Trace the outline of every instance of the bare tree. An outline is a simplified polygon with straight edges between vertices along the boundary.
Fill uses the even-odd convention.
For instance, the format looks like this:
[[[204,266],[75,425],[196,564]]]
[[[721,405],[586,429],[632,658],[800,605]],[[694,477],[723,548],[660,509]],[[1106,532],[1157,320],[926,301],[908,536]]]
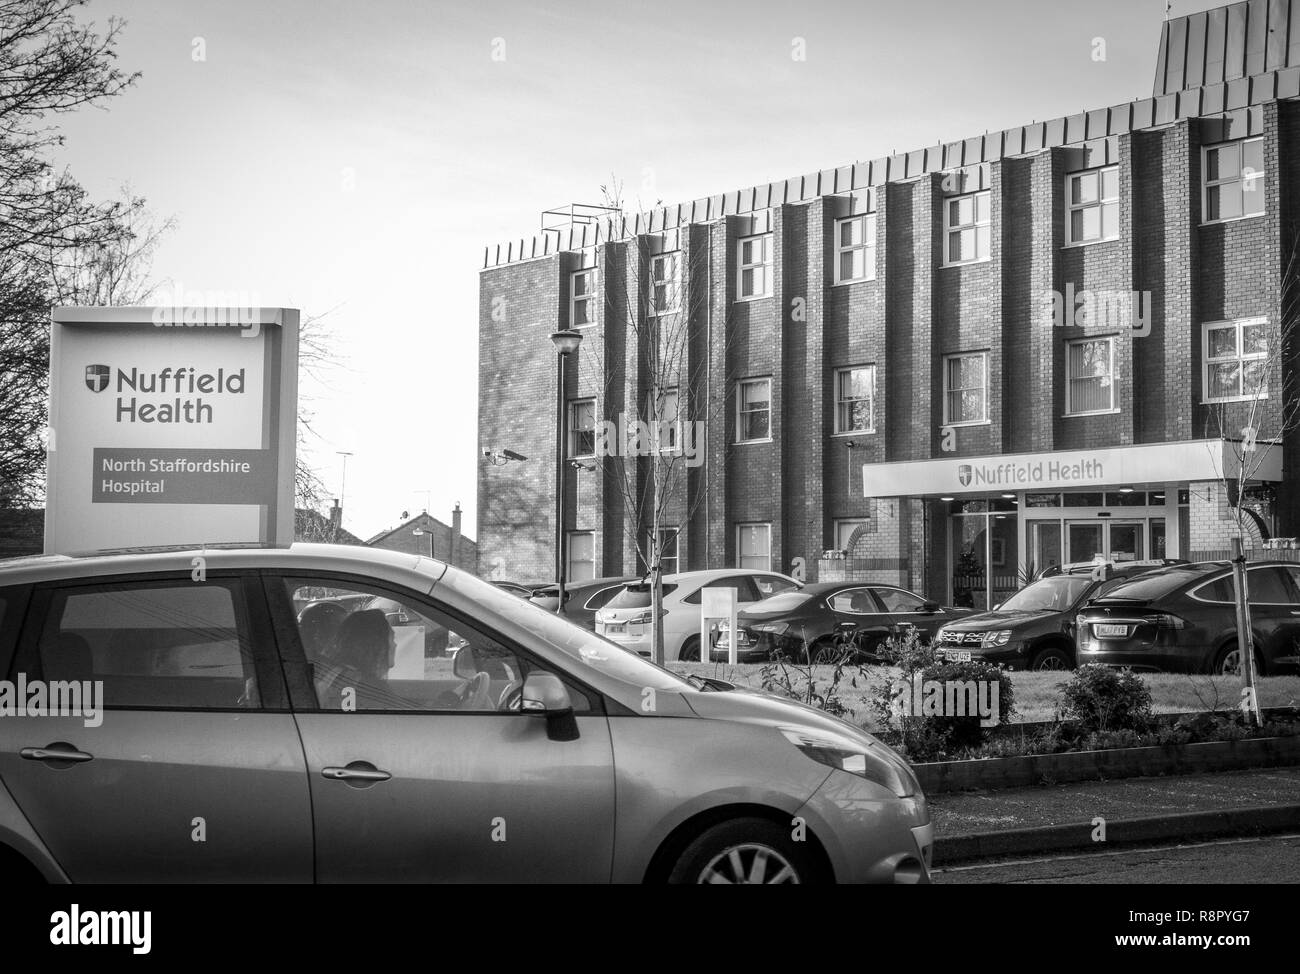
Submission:
[[[1214,342],[1232,343],[1233,361],[1208,364],[1209,397],[1238,400],[1216,403],[1207,408],[1207,438],[1215,438],[1223,444],[1219,481],[1229,502],[1232,525],[1231,539],[1237,636],[1236,667],[1241,675],[1243,705],[1256,725],[1262,723],[1256,688],[1257,670],[1243,540],[1248,534],[1248,524],[1253,518],[1244,498],[1248,485],[1256,481],[1277,450],[1281,452],[1285,436],[1300,427],[1300,389],[1295,368],[1296,342],[1300,333],[1300,236],[1296,236],[1282,273],[1277,313],[1258,323],[1229,323],[1208,338],[1213,349]],[[1224,661],[1231,667],[1233,657],[1230,653]]]
[[[314,394],[302,391],[302,379],[307,378],[329,387],[335,372],[342,367],[327,318],[335,309],[320,314],[306,315],[300,321],[298,359],[300,380],[296,429],[297,441],[295,468],[295,508],[325,515],[323,509],[329,499],[329,492],[318,470],[306,462],[303,455],[305,447],[321,438],[314,425]],[[328,540],[320,538],[302,536],[297,540]]]

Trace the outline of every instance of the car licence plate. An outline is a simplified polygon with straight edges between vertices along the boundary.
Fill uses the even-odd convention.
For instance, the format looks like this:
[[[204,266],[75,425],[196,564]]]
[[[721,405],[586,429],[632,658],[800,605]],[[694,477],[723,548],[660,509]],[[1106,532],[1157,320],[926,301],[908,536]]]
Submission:
[[[1100,637],[1121,638],[1127,636],[1128,632],[1128,627],[1124,624],[1096,624],[1094,628],[1096,635]]]
[[[943,650],[943,656],[947,659],[958,662],[969,662],[973,659],[971,652],[967,650]]]
[[[621,634],[626,632],[626,624],[608,624],[606,628],[608,634]]]

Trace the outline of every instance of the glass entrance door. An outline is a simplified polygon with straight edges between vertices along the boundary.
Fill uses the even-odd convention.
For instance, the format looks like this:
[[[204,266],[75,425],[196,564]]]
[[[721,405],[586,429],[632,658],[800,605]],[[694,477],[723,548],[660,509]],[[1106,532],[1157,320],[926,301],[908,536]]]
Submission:
[[[1031,574],[1063,563],[1062,536],[1061,521],[1033,521],[1029,523],[1031,544],[1030,553],[1033,562]]]
[[[1067,522],[1067,563],[1088,562],[1105,557],[1105,539],[1102,522],[1097,521]]]
[[[1107,559],[1118,562],[1141,560],[1145,557],[1144,550],[1144,524],[1139,520],[1129,522],[1112,522],[1108,524],[1108,532]]]

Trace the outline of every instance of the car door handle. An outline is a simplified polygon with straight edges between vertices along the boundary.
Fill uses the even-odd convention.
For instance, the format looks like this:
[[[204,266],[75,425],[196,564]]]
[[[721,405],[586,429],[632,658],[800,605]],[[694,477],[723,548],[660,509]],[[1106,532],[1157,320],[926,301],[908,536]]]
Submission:
[[[19,753],[22,758],[30,760],[45,761],[64,761],[74,763],[83,763],[93,760],[92,754],[75,749],[72,745],[57,743],[43,748],[39,747],[23,747]]]
[[[321,772],[323,777],[332,780],[377,782],[390,780],[392,776],[389,772],[377,769],[372,765],[365,762],[354,762],[344,767],[324,767]]]

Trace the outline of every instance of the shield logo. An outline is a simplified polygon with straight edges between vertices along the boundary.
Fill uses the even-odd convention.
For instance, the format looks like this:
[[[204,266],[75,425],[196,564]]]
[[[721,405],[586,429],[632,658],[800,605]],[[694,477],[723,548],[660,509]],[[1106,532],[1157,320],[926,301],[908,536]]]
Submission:
[[[969,486],[972,476],[972,467],[968,464],[961,464],[958,468],[958,477],[960,484],[964,487]]]
[[[101,392],[109,385],[110,369],[107,365],[88,365],[85,370],[85,384],[93,392]]]

